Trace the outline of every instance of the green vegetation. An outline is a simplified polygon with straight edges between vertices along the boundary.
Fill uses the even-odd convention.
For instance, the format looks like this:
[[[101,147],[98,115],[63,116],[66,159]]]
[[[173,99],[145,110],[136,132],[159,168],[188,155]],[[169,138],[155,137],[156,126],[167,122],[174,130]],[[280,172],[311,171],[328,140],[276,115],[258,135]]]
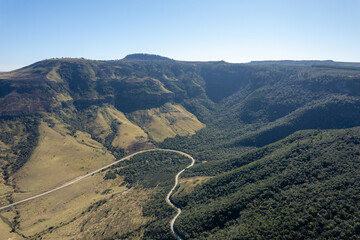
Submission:
[[[244,161],[244,159],[253,159],[252,163],[234,169],[221,174],[198,186],[187,196],[174,200],[180,205],[184,207],[183,212],[176,224],[176,228],[182,233],[186,239],[226,239],[230,238],[245,239],[266,239],[283,237],[289,239],[333,239],[337,238],[356,239],[359,230],[356,224],[360,216],[359,193],[360,189],[358,173],[360,169],[359,128],[349,130],[305,131],[297,133],[281,141],[260,149],[249,152],[232,161]],[[220,165],[224,167],[224,171],[228,170],[228,166]]]
[[[174,238],[172,234],[169,230],[169,222],[174,213],[174,209],[167,204],[165,200],[167,194],[173,186],[176,173],[188,165],[190,160],[186,157],[178,154],[163,152],[151,152],[134,156],[131,160],[122,162],[113,167],[111,171],[124,177],[124,181],[127,182],[127,187],[144,188],[156,188],[157,192],[153,194],[143,207],[143,217],[151,217],[154,219],[147,224],[144,234],[143,239],[172,239]]]
[[[170,219],[175,216],[175,212],[173,208],[169,206],[165,200],[165,198],[171,187],[169,187],[157,193],[152,195],[150,199],[143,208],[143,216],[151,216],[157,219],[151,222],[146,226],[146,230],[143,238],[148,240],[153,239],[176,239],[169,230],[170,226]],[[168,182],[172,183],[171,181]]]
[[[13,117],[0,119],[0,124],[2,131],[0,131],[0,140],[6,147],[0,148],[0,153],[3,157],[1,163],[3,165],[4,173],[6,179],[8,178],[8,174],[12,174],[21,168],[30,157],[38,143],[39,131],[38,133],[39,121],[39,116],[29,117]],[[8,169],[6,168],[11,167]]]
[[[26,162],[30,157],[34,150],[37,145],[39,136],[38,129],[39,123],[35,120],[36,121],[32,120],[24,122],[25,130],[28,134],[25,141],[20,143],[16,146],[16,150],[14,150],[14,154],[18,156],[15,162],[11,164],[12,172],[15,172],[21,168]]]
[[[189,159],[181,155],[172,153],[151,152],[149,153],[145,153],[132,157],[131,161],[125,161],[121,162],[114,167],[121,167],[113,172],[117,174],[124,177],[124,181],[128,182],[128,187],[135,186],[139,185],[145,188],[164,187],[173,185],[174,178],[177,172],[189,165]]]
[[[107,171],[107,172],[104,177],[104,180],[113,179],[115,179],[117,177],[116,173],[115,173],[112,171]]]
[[[7,95],[13,91],[14,89],[9,82],[3,81],[0,79],[0,98],[1,98]]]

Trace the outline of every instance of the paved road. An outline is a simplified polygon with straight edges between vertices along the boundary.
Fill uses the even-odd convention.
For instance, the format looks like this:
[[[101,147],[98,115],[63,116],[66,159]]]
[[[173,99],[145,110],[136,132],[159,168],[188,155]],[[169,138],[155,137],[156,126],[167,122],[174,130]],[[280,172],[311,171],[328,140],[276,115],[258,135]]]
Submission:
[[[0,207],[0,211],[14,206],[28,201],[33,200],[61,189],[71,185],[84,179],[95,174],[104,170],[120,162],[127,160],[136,155],[147,152],[157,151],[172,152],[180,154],[187,157],[192,160],[191,164],[176,174],[175,179],[175,183],[173,187],[167,195],[166,200],[168,204],[177,209],[178,213],[170,222],[171,226],[171,230],[178,239],[182,240],[178,233],[174,230],[174,223],[176,219],[181,213],[181,209],[172,203],[170,197],[178,184],[178,179],[181,174],[188,168],[192,167],[195,162],[194,158],[188,154],[177,150],[165,149],[147,149],[149,150],[144,150],[134,153],[114,162],[92,172],[82,176],[78,177],[75,179],[60,186],[48,191],[19,201],[5,206]]]
[[[171,196],[173,192],[176,188],[178,184],[178,179],[181,174],[188,168],[192,167],[193,166],[195,162],[194,158],[190,155],[183,152],[174,150],[169,150],[171,151],[185,156],[191,159],[192,161],[190,165],[183,169],[180,172],[179,171],[175,177],[175,183],[173,187],[168,194],[166,198],[166,200],[168,203],[168,204],[177,209],[178,212],[177,212],[176,216],[172,219],[170,223],[171,225],[171,230],[176,237],[181,240],[182,240],[181,236],[178,233],[174,228],[174,224],[176,220],[181,213],[181,209],[174,204],[170,199]]]

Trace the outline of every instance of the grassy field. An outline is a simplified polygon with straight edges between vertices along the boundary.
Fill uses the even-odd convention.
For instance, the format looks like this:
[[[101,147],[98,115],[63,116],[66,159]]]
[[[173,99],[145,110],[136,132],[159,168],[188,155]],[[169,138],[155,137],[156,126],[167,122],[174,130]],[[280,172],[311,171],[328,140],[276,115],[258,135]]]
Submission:
[[[113,107],[103,107],[98,109],[96,118],[93,124],[92,123],[92,128],[95,134],[104,139],[110,134],[112,133],[111,125],[114,124],[117,131],[112,142],[112,146],[126,149],[132,145],[141,142],[146,142],[148,139],[147,135],[140,127],[128,120],[124,114]]]
[[[159,226],[163,234],[166,233],[170,236],[168,223],[172,214],[172,209],[165,203],[165,196],[172,184],[173,177],[177,170],[171,167],[176,166],[181,169],[183,163],[189,161],[185,157],[166,153],[149,153],[134,158],[117,167],[117,174],[110,178],[105,178],[109,173],[116,170],[108,170],[85,179],[75,184],[35,200],[18,205],[15,209],[10,209],[1,213],[5,222],[0,224],[8,236],[12,236],[10,227],[16,223],[16,232],[28,239],[135,239],[152,239],[153,234],[157,234]],[[206,180],[207,177],[181,179],[180,193],[184,194],[190,191],[196,186]],[[15,193],[15,199],[21,199],[33,195],[33,193]],[[164,179],[161,184],[155,183],[152,187],[148,185],[149,181],[158,181],[159,177]],[[129,177],[134,169],[140,173],[131,181]],[[131,172],[119,173],[123,169],[127,169]],[[82,138],[76,133],[77,139]]]
[[[13,178],[19,192],[26,192],[35,193],[44,191],[60,185],[70,180],[114,161],[114,157],[101,147],[102,146],[94,141],[86,134],[78,131],[75,136],[68,135],[64,126],[58,125],[53,129],[43,122],[39,128],[40,136],[39,143],[28,162],[17,172]],[[22,195],[17,195],[16,200],[22,199]],[[76,136],[79,136],[78,140]]]
[[[117,193],[116,191],[112,191],[107,197],[108,200],[104,203],[92,204],[96,206],[89,210],[89,208],[75,220],[61,227],[48,232],[42,236],[42,239],[103,239],[127,235],[127,239],[141,239],[142,235],[144,231],[144,227],[153,217],[143,217],[143,206],[154,191],[155,190],[143,189],[132,189],[130,190]]]
[[[98,109],[97,111],[95,120],[91,123],[89,123],[90,126],[95,135],[103,139],[105,139],[111,132],[111,128],[110,126],[113,119],[107,113],[106,109]]]
[[[8,223],[5,223],[5,222],[1,216],[0,214],[0,240],[20,240],[25,239],[20,235],[16,233],[12,232],[11,233],[11,228]]]
[[[130,119],[146,130],[153,140],[160,142],[167,138],[175,137],[177,135],[184,136],[196,134],[195,133],[206,126],[198,120],[195,116],[179,105],[175,105],[168,103],[163,106],[159,108],[155,108],[147,110],[140,110],[135,112],[130,115]]]
[[[59,75],[57,72],[60,66],[60,64],[57,64],[57,66],[54,66],[51,70],[46,76],[47,79],[54,82],[64,82],[64,81]]]
[[[30,239],[37,239],[41,236],[45,239],[103,239],[103,233],[107,228],[107,235],[111,236],[117,233],[121,235],[130,233],[133,239],[139,239],[144,230],[138,230],[153,218],[142,216],[142,206],[155,190],[127,189],[123,183],[123,178],[118,176],[114,179],[104,180],[105,172],[95,175],[80,182],[33,201],[29,201],[14,208],[0,213],[0,239],[23,239],[22,235]],[[114,157],[98,142],[92,139],[90,134],[80,131],[72,131],[63,123],[48,115],[39,127],[39,142],[29,160],[10,179],[16,186],[16,194],[10,186],[5,185],[3,179],[0,180],[0,199],[1,205],[9,204],[8,198],[11,194],[14,201],[18,201],[55,187],[84,174],[114,161]],[[141,135],[146,135],[140,128],[133,124],[120,112],[114,109],[107,108],[104,117],[121,122],[116,137],[124,138],[126,131],[134,132],[137,128]],[[106,220],[118,222],[111,231],[103,220],[103,211],[96,211],[100,206],[106,208],[105,213],[112,212]],[[2,144],[2,148],[7,148],[7,144]],[[12,233],[12,226],[17,230]]]
[[[17,230],[26,236],[36,236],[54,228],[58,228],[68,224],[80,216],[96,203],[109,199],[112,194],[116,194],[126,191],[126,186],[118,187],[122,181],[122,178],[106,181],[103,180],[103,174],[99,174],[88,178],[78,183],[33,201],[22,204],[17,207],[20,216],[19,221],[20,223]],[[104,189],[109,189],[110,194],[104,194]]]
[[[184,178],[179,180],[179,187],[175,193],[172,195],[177,198],[182,198],[180,197],[185,196],[192,192],[196,186],[203,183],[211,177],[206,177],[202,176],[200,177]]]
[[[0,225],[1,237],[17,239],[40,239],[102,239],[116,236],[128,239],[142,239],[147,230],[147,226],[154,223],[157,217],[153,214],[144,214],[144,206],[148,206],[150,201],[161,191],[165,194],[164,189],[160,187],[144,187],[134,182],[133,187],[129,188],[128,181],[124,183],[124,176],[117,175],[113,178],[104,180],[105,172],[95,175],[68,187],[35,200],[24,203],[1,213]],[[55,187],[109,163],[115,160],[102,144],[92,139],[90,134],[82,131],[70,129],[66,124],[47,114],[39,126],[39,141],[30,158],[10,179],[15,185],[15,191],[0,180],[0,194],[2,205],[8,204],[9,195],[16,201],[27,198]],[[147,136],[141,128],[131,122],[119,111],[109,108],[101,108],[98,112],[104,124],[111,124],[114,120],[120,122],[114,139],[126,140],[128,145],[139,140],[138,136]],[[161,173],[160,169],[155,173],[151,171],[146,173],[146,179],[157,179],[154,175]],[[161,198],[160,203],[166,205],[165,200]],[[144,156],[132,160],[140,161]],[[125,135],[128,131],[134,135]],[[167,229],[167,225],[163,223],[163,228]],[[7,148],[5,142],[2,147]],[[174,164],[178,164],[176,158]]]
[[[135,143],[139,142],[143,142],[147,140],[147,134],[138,126],[128,120],[123,113],[119,111],[114,108],[107,108],[106,110],[109,115],[113,117],[112,118],[117,120],[121,123],[118,127],[118,131],[112,143],[113,146],[123,148],[125,149]]]

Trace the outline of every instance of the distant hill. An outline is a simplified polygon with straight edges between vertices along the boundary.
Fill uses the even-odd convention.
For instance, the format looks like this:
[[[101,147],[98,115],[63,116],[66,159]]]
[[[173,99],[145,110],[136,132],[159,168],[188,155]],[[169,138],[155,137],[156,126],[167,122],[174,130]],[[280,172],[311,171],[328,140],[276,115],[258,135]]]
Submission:
[[[169,58],[158,55],[150,54],[138,53],[140,54],[132,54],[128,55],[123,59],[126,60],[144,60],[149,61],[153,60],[157,61],[161,60],[160,61],[164,60],[163,61],[167,60],[165,61],[172,60]]]

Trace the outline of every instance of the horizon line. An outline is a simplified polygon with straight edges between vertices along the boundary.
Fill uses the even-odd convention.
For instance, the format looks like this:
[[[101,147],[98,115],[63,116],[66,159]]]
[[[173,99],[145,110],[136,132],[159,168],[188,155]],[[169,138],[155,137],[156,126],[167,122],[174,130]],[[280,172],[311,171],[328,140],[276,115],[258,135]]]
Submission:
[[[15,71],[25,67],[29,66],[38,62],[49,60],[74,59],[79,59],[93,61],[117,61],[124,60],[128,56],[140,54],[152,56],[157,56],[167,58],[170,60],[181,62],[224,62],[232,64],[247,64],[255,62],[280,62],[284,61],[301,62],[308,62],[315,61],[324,62],[347,63],[360,63],[360,61],[349,61],[329,59],[256,59],[248,61],[228,61],[223,59],[217,60],[210,59],[206,60],[203,59],[199,60],[192,60],[176,59],[157,54],[143,53],[133,53],[125,55],[123,58],[105,59],[96,59],[81,57],[56,57],[46,58],[26,64],[16,65],[6,65],[0,66],[0,73]]]

